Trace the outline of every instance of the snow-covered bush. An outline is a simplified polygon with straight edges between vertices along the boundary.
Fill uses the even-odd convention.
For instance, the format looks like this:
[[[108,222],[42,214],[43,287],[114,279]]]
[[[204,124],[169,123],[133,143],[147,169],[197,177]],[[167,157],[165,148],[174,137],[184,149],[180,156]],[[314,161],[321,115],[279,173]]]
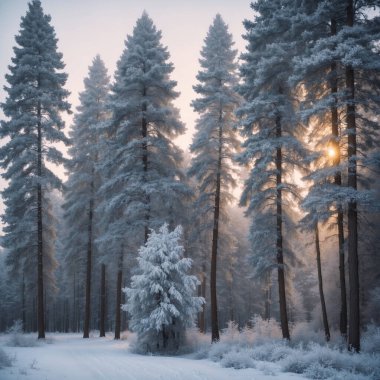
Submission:
[[[224,355],[221,361],[221,365],[224,367],[229,368],[241,369],[248,368],[255,368],[255,362],[253,358],[252,357],[250,350],[246,349],[241,349],[243,350],[233,350]]]
[[[255,315],[251,321],[254,335],[254,340],[256,343],[261,342],[265,342],[269,340],[278,339],[282,339],[282,335],[281,328],[278,322],[274,319],[265,320],[260,315]]]
[[[362,352],[371,353],[375,353],[380,354],[380,326],[378,326],[371,324],[372,325],[368,325],[366,331],[363,333],[362,338],[361,346]]]
[[[21,320],[16,320],[11,327],[7,330],[8,336],[7,345],[13,347],[33,347],[38,345],[37,341],[34,336],[29,335],[25,335],[23,332],[23,325]]]
[[[338,348],[325,345],[320,345],[315,343],[311,343],[302,350],[302,347],[294,348],[294,354],[287,357],[280,363],[284,371],[307,374],[307,376],[313,379],[323,379],[336,378],[335,376],[343,371],[347,374],[358,376],[360,375],[367,376],[368,379],[380,379],[380,359],[379,355],[372,355],[364,353],[358,354],[353,354],[346,351],[346,347],[343,351]]]
[[[195,276],[187,275],[192,263],[191,259],[183,257],[184,249],[180,244],[182,237],[182,230],[181,226],[176,227],[174,231],[169,232],[167,224],[163,224],[158,233],[152,230],[145,245],[139,249],[137,274],[132,277],[131,288],[124,288],[128,301],[122,308],[131,314],[130,325],[131,330],[137,333],[137,341],[136,350],[140,352],[177,352],[184,341],[186,328],[192,326],[194,316],[200,309],[204,302],[203,298],[194,296],[198,281]]]
[[[12,365],[12,361],[2,348],[0,348],[0,369],[7,367],[10,367]]]
[[[202,352],[203,356],[219,363],[223,366],[237,369],[248,368],[257,368],[269,373],[280,371],[298,373],[312,379],[337,379],[345,380],[380,379],[380,357],[379,352],[380,328],[371,324],[363,335],[362,344],[362,352],[358,354],[353,354],[347,351],[346,344],[342,344],[338,333],[332,333],[333,341],[328,344],[324,341],[324,335],[322,331],[315,331],[310,324],[306,323],[295,324],[292,328],[292,338],[290,342],[281,338],[281,331],[276,320],[266,321],[259,317],[255,317],[252,321],[252,328],[246,328],[240,331],[234,323],[230,322],[228,328],[223,331],[220,342],[211,345],[205,356],[205,348]]]

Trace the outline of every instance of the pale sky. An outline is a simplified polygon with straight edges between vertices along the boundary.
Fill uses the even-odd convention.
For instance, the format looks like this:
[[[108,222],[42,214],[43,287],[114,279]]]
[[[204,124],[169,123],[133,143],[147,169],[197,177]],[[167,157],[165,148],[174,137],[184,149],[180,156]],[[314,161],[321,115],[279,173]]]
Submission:
[[[199,69],[198,61],[205,36],[216,14],[219,13],[227,24],[235,42],[235,48],[240,52],[244,50],[245,42],[241,36],[244,32],[242,21],[246,18],[252,19],[253,13],[250,7],[250,0],[83,0],[41,0],[45,14],[50,14],[52,18],[51,23],[59,40],[58,48],[66,65],[65,72],[69,74],[66,87],[71,93],[69,100],[75,113],[78,102],[78,93],[83,90],[83,79],[88,75],[88,68],[96,54],[99,54],[105,63],[112,81],[117,61],[123,52],[126,36],[132,33],[134,25],[145,9],[158,29],[162,31],[162,43],[168,47],[175,69],[172,78],[178,82],[177,89],[181,94],[175,105],[180,109],[181,117],[187,128],[187,133],[176,141],[186,152],[191,142],[196,116],[189,104],[196,97],[192,87],[196,82],[195,77]],[[15,36],[19,33],[20,23],[28,8],[28,0],[0,0],[0,102],[4,102],[6,94],[3,88],[6,84],[5,77],[14,54]],[[65,116],[67,130],[70,126],[72,118]],[[64,178],[64,168],[58,168],[56,173]],[[0,179],[0,191],[5,185],[4,180]],[[0,214],[3,214],[3,205],[0,197]],[[5,117],[0,109],[0,118]]]
[[[192,89],[199,66],[199,53],[208,29],[216,13],[220,13],[229,27],[239,52],[244,49],[245,43],[241,36],[244,31],[242,21],[246,18],[252,18],[253,13],[249,6],[250,0],[103,0],[41,0],[45,13],[50,14],[59,41],[58,46],[66,66],[65,70],[69,75],[66,87],[72,93],[69,99],[73,107],[73,112],[78,104],[78,94],[83,88],[83,80],[88,72],[88,67],[96,54],[100,54],[105,63],[112,78],[118,60],[124,48],[124,44],[127,34],[131,34],[137,19],[145,9],[163,35],[163,44],[168,47],[175,70],[172,76],[178,83],[177,90],[182,93],[176,103],[181,112],[181,117],[187,127],[186,135],[178,140],[179,145],[186,150],[191,140],[196,116],[189,105],[195,94]],[[15,44],[14,36],[19,32],[20,19],[27,10],[27,0],[0,0],[0,102],[4,101],[6,94],[2,88],[6,84],[4,76],[8,71],[7,67],[11,62],[13,52],[12,48]],[[66,124],[70,125],[70,117]]]

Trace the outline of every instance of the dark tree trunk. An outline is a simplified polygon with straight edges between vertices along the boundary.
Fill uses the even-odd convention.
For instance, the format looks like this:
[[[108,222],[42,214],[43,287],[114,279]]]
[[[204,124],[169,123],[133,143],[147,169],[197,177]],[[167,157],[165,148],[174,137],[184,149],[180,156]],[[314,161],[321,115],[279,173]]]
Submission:
[[[318,281],[320,299],[321,305],[323,322],[325,333],[326,341],[329,342],[330,340],[330,333],[327,315],[327,313],[324,295],[323,286],[322,270],[321,263],[321,259],[320,244],[319,235],[318,224],[316,224],[315,231],[315,242],[317,258]]]
[[[282,333],[284,339],[290,339],[287,311],[286,300],[285,275],[284,271],[283,250],[282,221],[282,152],[281,147],[278,147],[276,154],[276,184],[277,188],[276,193],[276,218],[277,222],[276,245],[277,254],[278,276],[279,299],[280,309],[280,317]],[[276,120],[276,137],[280,139],[282,134],[281,127],[281,118],[278,116]]]
[[[37,128],[37,174],[38,178],[37,191],[37,238],[38,242],[37,247],[38,264],[37,283],[37,297],[38,339],[45,339],[45,321],[44,298],[43,262],[43,234],[42,211],[42,187],[41,183],[42,179],[42,134],[41,127],[42,129],[41,120],[42,117],[41,112],[41,105],[38,103],[37,112],[38,123]]]
[[[92,196],[89,203],[89,207],[88,232],[88,240],[87,255],[86,278],[86,286],[85,305],[84,328],[83,338],[89,338],[90,323],[91,313],[91,288],[92,266],[92,259],[93,249],[92,245],[93,235],[92,237],[93,231],[93,199]],[[94,185],[92,181],[91,186],[92,191],[94,186]]]
[[[340,288],[341,307],[340,314],[340,333],[345,339],[347,336],[347,301],[346,290],[345,267],[344,238],[343,211],[341,206],[339,204],[337,211],[338,242],[339,256],[339,266]],[[336,95],[338,90],[337,69],[337,65],[335,61],[331,65],[331,93],[334,99],[334,104],[331,108],[332,133],[335,152],[334,165],[338,166],[340,163],[340,158],[341,154],[340,152],[339,137],[340,139],[337,103]],[[342,183],[341,176],[341,171],[336,171],[334,178],[334,184],[340,187]],[[335,19],[331,19],[331,35],[336,35],[337,31],[337,24]]]
[[[118,340],[119,338],[120,340],[121,322],[121,309],[122,287],[122,280],[123,258],[123,249],[122,247],[121,252],[119,258],[119,264],[117,276],[116,300],[115,317],[115,334],[114,339]]]
[[[218,143],[218,157],[216,179],[216,185],[214,207],[213,226],[212,239],[211,262],[210,287],[211,309],[211,320],[212,342],[217,342],[220,338],[219,334],[217,301],[216,284],[217,261],[218,243],[219,225],[220,203],[221,181],[222,153],[222,124],[221,126],[222,117],[220,114],[219,120]]]
[[[105,337],[105,300],[106,302],[105,295],[106,297],[105,290],[105,264],[101,264],[101,279],[100,300],[100,337]]]
[[[203,304],[201,310],[198,315],[198,324],[199,330],[201,333],[205,333],[206,331],[205,318],[205,304]],[[205,298],[206,294],[206,281],[205,268],[203,268],[203,272],[201,278],[201,283],[198,287],[198,296]]]
[[[22,281],[22,317],[23,331],[24,333],[27,331],[26,328],[26,313],[25,296],[25,277],[23,272]]]
[[[76,274],[74,270],[73,277],[73,304],[72,302],[73,307],[73,311],[72,316],[73,316],[72,323],[72,330],[70,331],[77,332],[76,328],[77,324],[77,301],[76,282]]]
[[[352,198],[348,204],[348,253],[349,285],[350,292],[349,303],[349,321],[348,348],[353,351],[360,352],[360,312],[359,289],[358,239],[357,222],[357,204],[356,199]],[[355,76],[353,67],[349,65],[346,68],[347,106],[346,117],[348,136],[348,187],[357,190],[357,168],[356,157],[357,151],[356,132],[355,87]],[[352,0],[348,0],[347,13],[347,26],[352,27],[354,23],[354,8]]]
[[[267,285],[266,289],[265,302],[265,312],[264,319],[266,320],[270,320],[271,316],[271,289],[272,285],[271,280],[271,271],[269,271],[267,275],[267,280],[266,278]]]
[[[142,118],[141,123],[142,131],[141,129],[143,142],[142,143],[142,158],[145,181],[147,181],[148,167],[148,144],[147,140],[148,136],[148,124],[146,118],[147,105],[143,99],[142,110]],[[147,242],[149,233],[149,223],[150,215],[149,211],[150,203],[150,199],[149,195],[146,195],[145,204],[146,207],[145,216],[144,239],[145,244]],[[146,95],[146,90],[144,87],[143,94],[144,99]]]

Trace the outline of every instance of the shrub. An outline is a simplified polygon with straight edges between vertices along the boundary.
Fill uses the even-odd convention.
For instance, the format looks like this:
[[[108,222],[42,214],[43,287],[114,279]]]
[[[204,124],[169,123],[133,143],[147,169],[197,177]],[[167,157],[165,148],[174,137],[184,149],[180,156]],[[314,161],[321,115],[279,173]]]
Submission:
[[[0,369],[7,367],[10,367],[12,365],[12,361],[2,348],[0,348]]]
[[[9,335],[8,342],[7,340],[7,345],[13,347],[33,347],[38,345],[37,341],[36,341],[35,337],[28,335],[23,334],[22,320],[16,320],[13,324],[7,331]]]

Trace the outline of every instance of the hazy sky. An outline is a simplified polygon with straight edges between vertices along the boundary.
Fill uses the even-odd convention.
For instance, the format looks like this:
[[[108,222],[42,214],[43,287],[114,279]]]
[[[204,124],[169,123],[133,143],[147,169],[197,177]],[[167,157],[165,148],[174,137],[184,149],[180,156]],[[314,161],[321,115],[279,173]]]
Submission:
[[[131,34],[137,19],[145,9],[163,35],[163,44],[168,47],[175,70],[172,77],[178,82],[177,90],[182,93],[176,103],[181,112],[181,116],[187,127],[187,134],[177,141],[186,150],[190,142],[196,117],[190,106],[190,102],[195,96],[191,86],[195,84],[195,77],[199,67],[198,63],[199,53],[208,29],[216,13],[220,13],[230,29],[238,50],[243,51],[245,43],[241,36],[244,31],[242,23],[244,18],[252,18],[253,13],[249,6],[250,0],[104,0],[41,0],[45,13],[50,14],[59,40],[58,46],[66,66],[65,70],[69,75],[66,87],[71,92],[70,101],[73,106],[73,112],[78,104],[78,92],[83,90],[83,79],[87,75],[89,66],[94,56],[99,53],[104,61],[112,78],[118,60],[124,48],[124,43],[127,34]],[[13,55],[14,37],[19,31],[20,19],[27,11],[27,0],[0,0],[0,102],[4,101],[6,94],[3,89],[7,69]]]

